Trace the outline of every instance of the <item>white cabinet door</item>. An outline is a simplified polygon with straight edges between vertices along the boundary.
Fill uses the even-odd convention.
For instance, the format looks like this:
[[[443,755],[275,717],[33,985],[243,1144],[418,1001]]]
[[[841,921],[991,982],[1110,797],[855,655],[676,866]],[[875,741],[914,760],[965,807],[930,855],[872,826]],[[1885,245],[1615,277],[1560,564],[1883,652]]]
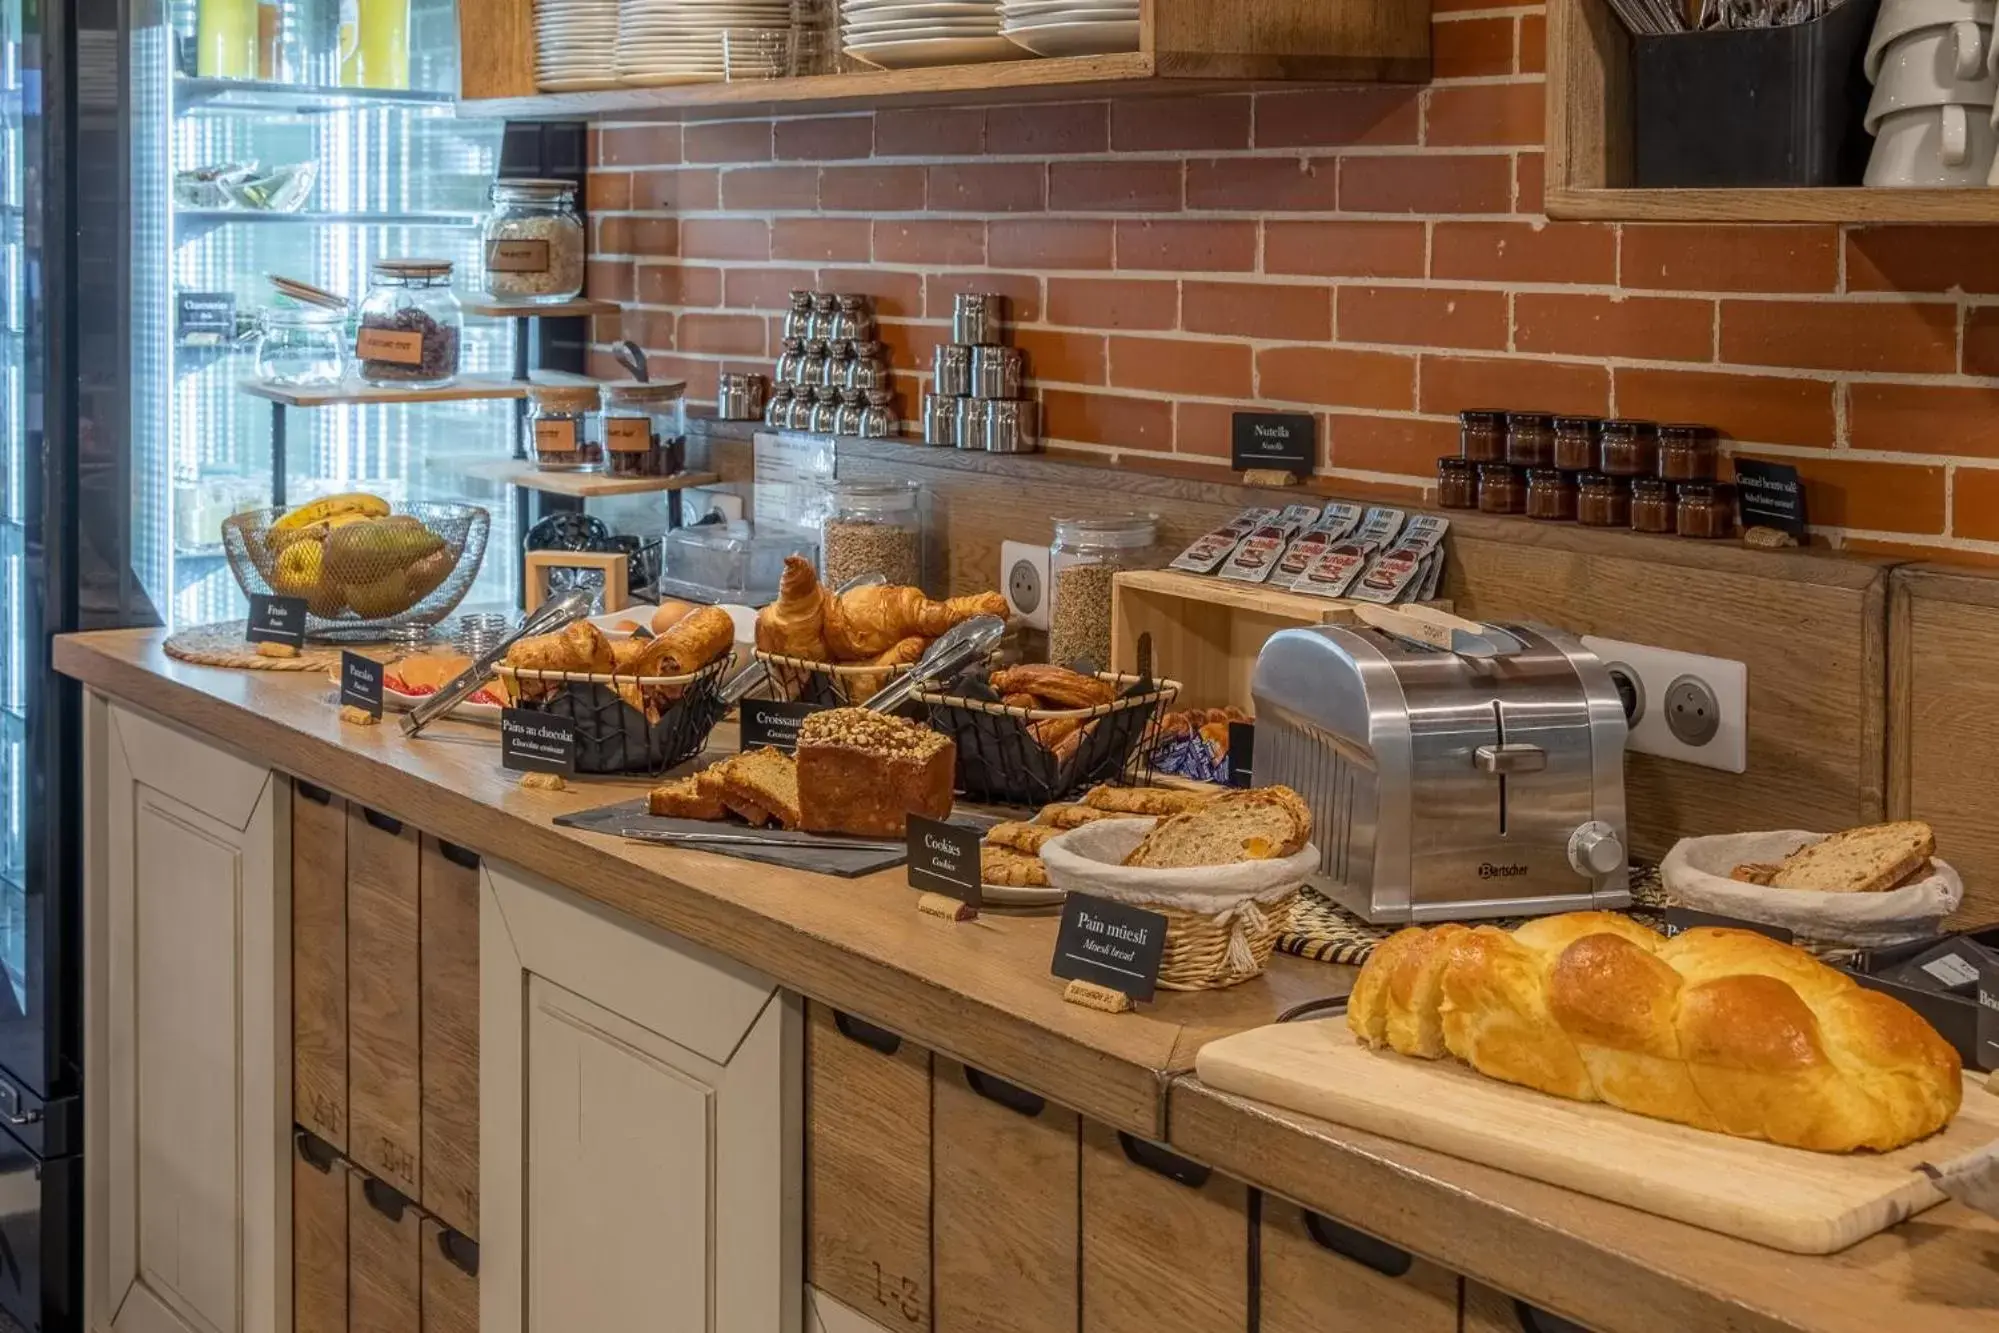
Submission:
[[[93,696],[87,704],[86,1001],[87,1316],[99,1333],[263,1333],[290,1328],[289,786],[271,773],[142,714]]]
[[[791,1333],[801,1327],[802,1012],[799,1002],[765,977],[717,955],[613,915],[547,882],[489,861],[481,871],[481,1333],[566,1333],[581,1328],[630,1333]]]

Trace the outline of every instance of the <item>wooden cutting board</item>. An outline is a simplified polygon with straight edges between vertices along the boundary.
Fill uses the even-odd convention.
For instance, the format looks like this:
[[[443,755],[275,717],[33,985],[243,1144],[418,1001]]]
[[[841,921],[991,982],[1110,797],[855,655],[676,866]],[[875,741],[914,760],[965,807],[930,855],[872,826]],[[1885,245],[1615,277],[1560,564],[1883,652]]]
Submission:
[[[1941,1134],[1886,1154],[1822,1154],[1689,1128],[1595,1104],[1569,1101],[1488,1078],[1455,1061],[1428,1061],[1364,1049],[1341,1018],[1261,1027],[1209,1043],[1197,1054],[1196,1073],[1209,1086],[1776,1248],[1800,1254],[1831,1254],[1941,1201],[1944,1195],[1913,1167],[1920,1162],[1944,1162],[1999,1139],[1999,1099],[1967,1078],[1962,1110]]]

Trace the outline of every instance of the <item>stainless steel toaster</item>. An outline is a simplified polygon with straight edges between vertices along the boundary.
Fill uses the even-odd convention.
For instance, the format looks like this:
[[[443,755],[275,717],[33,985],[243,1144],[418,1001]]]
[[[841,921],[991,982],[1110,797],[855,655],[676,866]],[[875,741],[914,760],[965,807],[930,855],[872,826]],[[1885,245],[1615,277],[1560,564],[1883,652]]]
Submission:
[[[1618,693],[1600,661],[1574,637],[1542,627],[1506,624],[1490,637],[1504,646],[1497,656],[1471,656],[1429,648],[1372,629],[1320,627],[1280,631],[1266,642],[1253,668],[1255,781],[1294,787],[1311,806],[1321,861],[1312,886],[1372,922],[1425,922],[1629,906],[1623,770],[1627,723]]]

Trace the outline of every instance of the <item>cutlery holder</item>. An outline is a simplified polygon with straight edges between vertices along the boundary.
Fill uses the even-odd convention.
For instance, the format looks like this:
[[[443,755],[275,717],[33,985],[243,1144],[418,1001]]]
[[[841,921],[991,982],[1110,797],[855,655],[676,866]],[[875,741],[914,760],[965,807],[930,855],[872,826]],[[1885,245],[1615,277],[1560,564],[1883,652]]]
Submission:
[[[1785,27],[1705,31],[1632,38],[1633,184],[1634,188],[1859,185],[1862,180],[1871,141],[1861,125],[1869,93],[1862,61],[1879,0],[1848,0],[1820,19]]]

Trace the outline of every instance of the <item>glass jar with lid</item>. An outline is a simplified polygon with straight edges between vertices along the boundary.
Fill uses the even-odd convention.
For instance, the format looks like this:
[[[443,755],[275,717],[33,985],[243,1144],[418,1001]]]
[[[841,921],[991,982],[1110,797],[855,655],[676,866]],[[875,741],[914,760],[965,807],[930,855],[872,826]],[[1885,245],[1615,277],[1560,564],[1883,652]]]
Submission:
[[[1715,427],[1698,424],[1674,423],[1660,426],[1658,430],[1658,475],[1664,479],[1680,482],[1713,481],[1716,475],[1719,437]]]
[[[1577,519],[1581,525],[1593,527],[1628,528],[1631,524],[1631,500],[1630,485],[1627,480],[1598,473],[1582,473],[1578,479]]]
[[[603,469],[603,447],[598,416],[599,389],[596,384],[530,384],[524,427],[526,452],[540,471],[598,472]]]
[[[1471,409],[1460,412],[1461,434],[1461,456],[1476,463],[1505,461],[1506,455],[1507,415],[1504,411],[1488,409]]]
[[[454,382],[459,366],[463,319],[461,305],[451,286],[453,267],[450,261],[431,259],[378,259],[371,267],[370,287],[361,307],[355,351],[360,377],[369,384],[382,386],[441,387]]]
[[[1578,514],[1578,486],[1576,475],[1552,467],[1528,469],[1526,475],[1526,513],[1531,518],[1556,521],[1574,521]]]
[[[1499,514],[1516,514],[1524,512],[1526,505],[1526,491],[1523,470],[1504,463],[1486,463],[1479,466],[1478,505],[1481,512]]]
[[[1579,472],[1594,472],[1599,465],[1601,420],[1594,417],[1557,415],[1553,418],[1554,466],[1564,471]]]
[[[1476,465],[1471,460],[1458,456],[1445,456],[1438,459],[1438,503],[1443,508],[1465,510],[1478,508]]]
[[[685,381],[622,381],[601,385],[601,413],[605,472],[619,476],[669,476],[681,470],[685,449]]]
[[[1111,659],[1111,620],[1113,581],[1118,570],[1151,568],[1158,564],[1157,515],[1144,513],[1113,513],[1056,519],[1049,554],[1050,587],[1048,656],[1050,662],[1067,667],[1085,659],[1098,670],[1109,670]]]
[[[293,387],[323,387],[339,384],[347,368],[347,313],[345,308],[328,308],[316,305],[272,306],[261,313],[256,372],[263,383]]]
[[[1552,417],[1548,414],[1535,412],[1509,412],[1506,424],[1506,461],[1516,466],[1531,467],[1553,466],[1555,442]]]
[[[821,535],[823,583],[833,588],[859,575],[880,572],[890,585],[921,586],[922,569],[922,523],[918,507],[919,489],[915,482],[891,480],[836,481],[829,487],[829,504]]]
[[[584,284],[586,246],[583,225],[576,209],[576,185],[570,181],[550,179],[500,178],[490,186],[491,209],[482,226],[485,291],[496,300],[541,304],[563,302],[579,295]]]
[[[1635,477],[1653,474],[1656,465],[1658,446],[1658,427],[1654,422],[1628,419],[1616,419],[1603,422],[1600,432],[1600,465],[1597,470],[1608,476]]]

